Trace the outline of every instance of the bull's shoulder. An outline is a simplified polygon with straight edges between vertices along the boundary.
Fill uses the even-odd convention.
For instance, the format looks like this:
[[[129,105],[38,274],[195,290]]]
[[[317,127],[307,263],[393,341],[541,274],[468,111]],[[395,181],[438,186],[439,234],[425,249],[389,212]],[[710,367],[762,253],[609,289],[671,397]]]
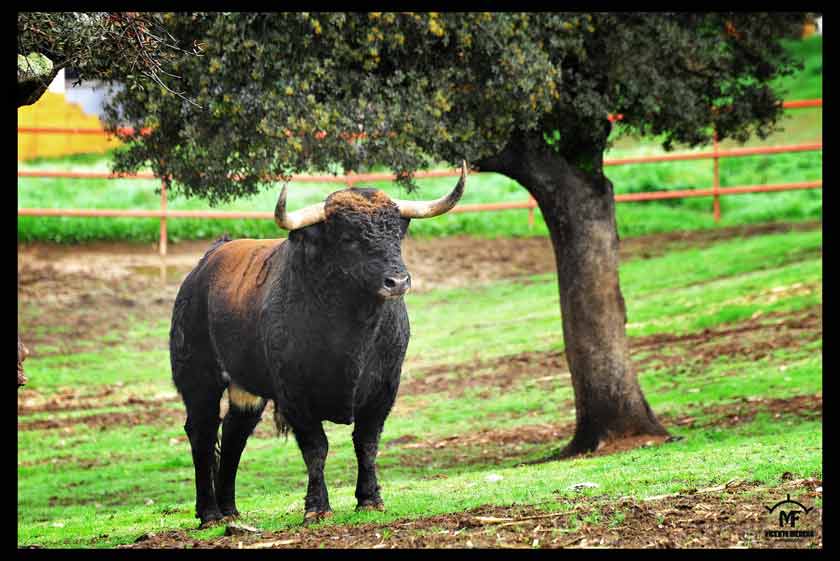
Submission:
[[[223,244],[207,256],[207,269],[212,297],[220,299],[232,310],[243,310],[256,300],[258,295],[272,271],[277,266],[273,257],[285,240],[279,239],[236,239]]]

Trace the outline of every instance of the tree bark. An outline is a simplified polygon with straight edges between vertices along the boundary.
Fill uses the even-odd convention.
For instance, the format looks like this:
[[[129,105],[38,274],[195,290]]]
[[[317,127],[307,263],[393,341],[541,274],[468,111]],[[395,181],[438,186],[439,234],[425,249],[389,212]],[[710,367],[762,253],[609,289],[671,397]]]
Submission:
[[[18,53],[17,88],[17,106],[31,105],[38,101],[45,92],[62,67],[53,64],[51,60],[39,53],[30,53],[27,57]]]
[[[576,426],[574,438],[557,456],[566,457],[597,450],[612,441],[637,435],[668,436],[646,401],[630,362],[625,328],[626,310],[619,284],[619,249],[612,184],[602,173],[603,151],[561,155],[547,146],[540,135],[536,138],[516,137],[499,155],[476,162],[480,169],[502,173],[516,180],[530,192],[540,207],[551,236],[556,260],[564,341],[575,396]]]

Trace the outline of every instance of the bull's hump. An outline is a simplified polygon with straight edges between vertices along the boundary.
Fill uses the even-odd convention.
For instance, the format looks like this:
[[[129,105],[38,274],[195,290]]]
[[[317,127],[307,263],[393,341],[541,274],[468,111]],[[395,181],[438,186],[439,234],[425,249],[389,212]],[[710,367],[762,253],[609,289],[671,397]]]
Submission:
[[[234,311],[244,312],[265,281],[271,268],[270,258],[274,249],[284,240],[278,239],[238,239],[224,244],[212,257],[214,271],[213,276],[214,293],[226,302],[228,308]]]

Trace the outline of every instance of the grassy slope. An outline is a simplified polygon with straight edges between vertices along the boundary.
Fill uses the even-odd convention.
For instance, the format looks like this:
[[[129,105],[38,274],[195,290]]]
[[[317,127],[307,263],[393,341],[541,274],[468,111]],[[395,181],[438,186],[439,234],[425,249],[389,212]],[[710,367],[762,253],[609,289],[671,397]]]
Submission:
[[[688,437],[682,442],[607,456],[517,467],[521,461],[543,456],[563,443],[524,445],[518,455],[498,465],[458,461],[456,452],[480,459],[480,450],[443,448],[425,451],[401,447],[383,447],[378,464],[388,513],[353,513],[355,466],[349,427],[326,423],[331,445],[326,474],[336,515],[332,523],[349,523],[451,512],[483,504],[538,503],[573,494],[568,486],[586,480],[600,485],[584,493],[643,497],[740,478],[772,485],[785,472],[822,478],[822,423],[818,420],[760,415],[751,421],[729,429],[671,426],[672,432]],[[180,421],[157,425],[115,426],[104,432],[76,424],[71,434],[55,431],[18,431],[18,544],[106,546],[129,542],[144,532],[195,528],[192,464]],[[822,304],[821,232],[800,232],[723,242],[704,249],[690,249],[622,264],[621,277],[629,309],[629,336],[691,332],[775,311],[809,309]],[[558,350],[561,339],[555,278],[545,274],[522,282],[497,282],[470,291],[440,290],[408,297],[413,335],[404,372],[405,382],[423,377],[423,366],[454,363],[531,350]],[[702,408],[755,396],[784,397],[822,392],[821,340],[774,351],[758,361],[723,355],[706,367],[689,360],[675,367],[652,362],[640,371],[640,382],[653,408],[661,415],[702,415]],[[544,423],[571,423],[574,419],[571,387],[559,382],[548,390],[527,381],[503,391],[490,385],[483,394],[471,389],[459,397],[442,394],[401,395],[383,434],[383,443],[407,434],[425,439]],[[93,342],[103,352],[48,357],[31,365],[29,387],[48,394],[71,384],[93,392],[102,384],[124,383],[120,390],[148,396],[172,391],[166,349],[167,320],[140,324],[106,346]],[[294,441],[253,436],[244,455],[238,483],[240,508],[247,522],[270,531],[300,523],[306,471]],[[38,415],[24,420],[104,413],[104,409]],[[152,337],[161,342],[154,350],[137,352],[138,343]],[[218,535],[224,528],[190,532],[197,538]],[[503,478],[489,483],[489,473]],[[181,412],[175,401],[166,406]]]
[[[159,209],[159,197],[154,194],[157,181],[36,179],[26,177],[18,180],[18,206],[23,207],[129,208]],[[20,240],[50,240],[68,243],[96,239],[125,239],[145,241],[156,240],[160,230],[156,219],[21,217],[17,220]],[[657,203],[629,203],[618,205],[617,215],[620,235],[626,236],[665,231],[714,227],[710,197]],[[821,218],[822,192],[818,191],[739,195],[722,198],[722,225]],[[822,178],[822,152],[799,153],[726,159],[720,164],[721,184],[727,186],[814,180]],[[707,188],[712,184],[712,161],[696,161],[608,167],[606,172],[619,194],[667,189]],[[448,215],[431,221],[414,221],[411,234],[421,236],[468,234],[490,237],[544,235],[548,232],[538,214],[534,230],[528,228],[527,210]],[[808,99],[822,96],[822,37],[816,36],[806,40],[789,42],[789,49],[806,64],[804,71],[775,85],[787,99]],[[172,240],[216,237],[226,230],[234,237],[276,237],[277,229],[271,221],[204,220],[174,219],[168,225]],[[822,109],[790,110],[781,131],[764,141],[756,139],[748,144],[787,144],[817,140],[822,138]],[[527,195],[518,183],[502,176],[490,174],[472,178],[462,202],[467,203],[524,200]],[[20,165],[20,169],[108,170],[107,158],[83,156],[52,160],[31,161]],[[607,157],[621,157],[662,152],[655,140],[621,139],[616,131],[617,142]],[[337,185],[291,184],[290,208],[324,199]],[[272,210],[276,201],[276,186],[252,198],[221,206],[221,210]],[[453,179],[420,180],[422,198],[439,197],[454,185]],[[169,205],[171,209],[207,209],[205,201],[174,198]],[[404,198],[409,197],[386,182],[373,185]],[[735,146],[724,141],[723,148]]]

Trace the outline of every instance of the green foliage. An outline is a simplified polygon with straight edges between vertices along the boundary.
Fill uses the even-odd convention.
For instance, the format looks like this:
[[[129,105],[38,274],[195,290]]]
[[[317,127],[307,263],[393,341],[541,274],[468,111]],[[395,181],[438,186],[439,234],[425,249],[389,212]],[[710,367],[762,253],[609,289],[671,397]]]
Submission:
[[[175,61],[172,71],[181,77],[181,86],[201,107],[196,107],[161,88],[127,88],[114,99],[107,120],[112,128],[126,120],[136,128],[154,126],[153,134],[125,136],[132,146],[117,156],[116,168],[128,172],[148,163],[157,174],[171,176],[185,194],[206,197],[212,204],[255,193],[275,178],[310,170],[354,170],[382,163],[399,174],[402,183],[412,187],[412,172],[435,161],[476,161],[495,155],[517,134],[539,138],[548,133],[562,155],[602,153],[611,112],[623,113],[625,130],[663,136],[666,148],[679,141],[693,145],[708,141],[712,125],[722,138],[745,139],[755,132],[762,137],[771,131],[781,111],[769,82],[797,68],[782,46],[781,39],[804,20],[804,14],[760,13],[303,13],[233,13],[164,14],[163,22],[182,43],[202,45],[204,55]]]
[[[42,85],[46,87],[60,68],[70,67],[77,72],[79,81],[87,79],[128,82],[130,89],[144,88],[138,78],[149,79],[155,87],[160,87],[164,92],[173,93],[166,85],[174,77],[167,71],[172,61],[185,54],[196,55],[195,49],[185,50],[175,44],[174,39],[161,24],[158,14],[131,12],[17,12],[17,48],[19,54],[38,53],[52,63],[53,74]],[[32,104],[42,94],[43,90],[27,102]]]
[[[823,62],[822,55],[822,36],[815,35],[805,39],[784,41],[783,45],[794,59],[803,62],[803,67],[802,71],[793,75],[781,78],[774,83],[774,88],[783,98],[798,99],[809,99],[822,98],[823,94],[822,87]]]

